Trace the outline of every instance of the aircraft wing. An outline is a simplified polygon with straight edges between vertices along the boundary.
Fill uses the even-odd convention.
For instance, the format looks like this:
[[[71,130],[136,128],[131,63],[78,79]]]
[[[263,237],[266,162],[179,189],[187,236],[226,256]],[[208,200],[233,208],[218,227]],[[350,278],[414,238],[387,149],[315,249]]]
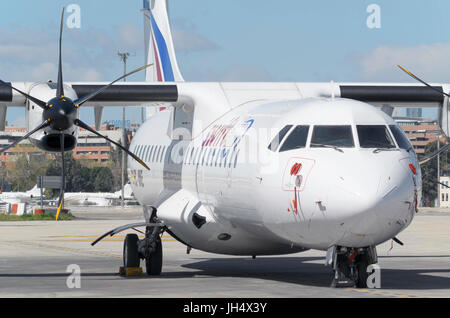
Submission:
[[[248,101],[262,99],[295,99],[313,97],[339,97],[355,99],[367,102],[384,103],[390,103],[396,106],[413,107],[438,107],[444,100],[442,95],[420,84],[402,83],[306,83],[262,82],[210,82],[204,83],[198,82],[162,83],[152,84],[148,82],[127,82],[113,85],[82,106],[138,106],[161,102],[177,102],[179,96],[185,95],[195,99],[200,94],[210,98],[225,96],[230,99],[230,106],[236,103],[240,104]],[[26,92],[37,83],[27,82],[12,82],[5,86],[0,85],[0,105],[10,107],[25,107],[26,97],[12,90],[11,85]],[[64,84],[72,86],[78,96],[83,96],[92,92],[99,88],[108,84],[107,82],[68,82]],[[441,84],[432,84],[436,89],[446,92],[450,91],[450,84]]]
[[[114,84],[84,104],[82,107],[90,106],[99,109],[112,106],[150,106],[187,105],[201,111],[203,119],[207,124],[233,108],[251,101],[284,100],[300,99],[314,97],[322,97],[326,98],[339,97],[359,100],[378,106],[391,108],[398,107],[443,107],[441,122],[445,128],[448,109],[448,98],[442,95],[438,91],[449,92],[450,84],[442,83],[431,84],[437,91],[423,85],[419,83],[322,83],[246,82],[237,83],[231,82],[210,82],[206,83],[196,82],[166,82],[160,83],[138,82],[127,82]],[[26,107],[26,97],[11,89],[11,84],[4,86],[0,86],[0,122],[8,107]],[[107,82],[66,82],[65,85],[71,86],[79,96],[84,96],[107,84]],[[27,93],[35,83],[27,82],[12,82],[13,86]]]

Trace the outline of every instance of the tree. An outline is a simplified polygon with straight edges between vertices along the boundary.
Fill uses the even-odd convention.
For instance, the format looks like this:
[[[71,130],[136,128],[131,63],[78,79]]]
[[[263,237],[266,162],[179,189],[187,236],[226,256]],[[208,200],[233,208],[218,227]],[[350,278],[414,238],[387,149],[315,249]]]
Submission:
[[[122,155],[122,151],[120,148],[116,147],[112,147],[111,150],[110,155],[111,161],[110,159],[110,164],[109,166],[113,174],[114,180],[114,188],[117,189],[121,188],[122,184],[121,183],[121,175]],[[127,167],[127,161],[128,155],[126,155],[125,158],[125,167],[124,182],[126,183],[128,182]],[[119,139],[118,143],[122,145],[122,143]]]
[[[12,184],[12,191],[27,191],[31,189],[37,182],[37,176],[42,175],[46,170],[49,164],[49,160],[45,160],[45,154],[33,154],[33,155],[22,153],[15,156],[7,161],[5,165],[5,182]]]
[[[91,162],[86,162],[82,160],[77,160],[73,158],[72,153],[67,153],[65,156],[65,192],[111,192],[114,188],[114,176],[109,167],[104,165],[95,165]],[[55,160],[52,160],[47,169],[44,175],[61,175],[61,164],[60,155],[56,155]],[[54,197],[59,194],[59,190],[54,188],[53,193]]]
[[[108,167],[97,167],[93,169],[94,185],[94,191],[97,192],[110,192],[113,190],[114,184],[114,179],[113,175],[111,171]]]

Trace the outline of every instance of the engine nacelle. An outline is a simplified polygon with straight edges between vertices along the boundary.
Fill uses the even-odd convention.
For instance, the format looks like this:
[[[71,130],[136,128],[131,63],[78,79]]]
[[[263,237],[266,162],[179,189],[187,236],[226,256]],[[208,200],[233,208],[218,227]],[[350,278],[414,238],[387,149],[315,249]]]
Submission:
[[[73,150],[77,145],[78,131],[78,127],[73,125],[63,131],[59,131],[48,127],[33,134],[29,139],[35,146],[45,151],[54,152],[61,152],[60,134],[64,132],[64,150],[67,151]],[[56,83],[48,82],[50,83],[36,83],[31,86],[28,92],[28,94],[43,101],[49,101],[56,97]],[[27,130],[31,130],[41,124],[46,118],[42,117],[44,113],[43,109],[28,99],[27,103],[26,112]],[[65,96],[73,100],[78,98],[76,93],[71,86],[64,85]],[[79,110],[77,109],[76,114],[76,118],[79,118]]]

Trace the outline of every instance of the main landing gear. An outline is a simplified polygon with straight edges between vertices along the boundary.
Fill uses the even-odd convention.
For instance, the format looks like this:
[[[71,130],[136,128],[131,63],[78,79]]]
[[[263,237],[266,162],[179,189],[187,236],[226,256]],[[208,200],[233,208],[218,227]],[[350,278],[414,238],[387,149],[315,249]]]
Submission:
[[[156,209],[153,209],[149,222],[146,227],[145,236],[141,241],[136,234],[127,234],[124,243],[123,258],[125,273],[127,268],[132,267],[139,267],[141,259],[145,260],[147,274],[153,276],[160,275],[162,270],[162,259],[163,255],[161,238],[160,236],[164,230],[164,227],[153,225],[151,224],[158,224],[160,223],[156,216]]]
[[[146,216],[146,222],[136,223],[121,226],[109,231],[98,238],[90,244],[93,246],[108,236],[112,236],[128,229],[132,229],[146,235],[141,241],[136,234],[127,234],[124,241],[123,254],[124,273],[128,273],[127,268],[132,272],[139,269],[141,259],[144,259],[146,264],[146,271],[148,275],[160,275],[162,268],[162,258],[163,254],[162,249],[161,234],[166,231],[173,236],[172,232],[156,217],[156,208],[151,208],[151,215],[144,213]],[[145,233],[137,230],[138,227],[146,227]]]
[[[367,280],[369,276],[367,269],[369,265],[377,263],[377,256],[376,249],[374,246],[362,248],[351,248],[336,246],[333,255],[333,264],[334,278],[331,287],[350,287],[367,288]]]

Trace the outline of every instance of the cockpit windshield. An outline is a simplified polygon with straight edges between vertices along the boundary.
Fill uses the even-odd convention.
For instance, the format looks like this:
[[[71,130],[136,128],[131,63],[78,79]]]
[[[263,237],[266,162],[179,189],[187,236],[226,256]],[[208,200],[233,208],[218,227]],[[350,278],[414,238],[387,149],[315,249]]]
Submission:
[[[386,126],[382,125],[357,125],[357,131],[359,139],[360,147],[363,148],[396,148],[395,144]]]
[[[332,126],[326,125],[314,126],[311,142],[311,147],[322,147],[331,146],[347,148],[354,148],[354,143],[353,136],[351,126],[349,125]]]
[[[393,135],[396,140],[399,147],[399,148],[407,150],[413,149],[412,145],[411,144],[406,136],[402,130],[398,126],[394,125],[391,125],[389,126],[391,130]]]
[[[270,144],[269,143],[268,149],[272,151],[276,151],[278,148],[281,142],[285,136],[290,130],[293,126],[294,125],[285,125],[280,131],[273,139]]]
[[[282,145],[279,151],[282,152],[286,151],[300,148],[304,148],[306,145],[307,138],[308,136],[309,126],[296,126],[293,130],[289,135]]]

